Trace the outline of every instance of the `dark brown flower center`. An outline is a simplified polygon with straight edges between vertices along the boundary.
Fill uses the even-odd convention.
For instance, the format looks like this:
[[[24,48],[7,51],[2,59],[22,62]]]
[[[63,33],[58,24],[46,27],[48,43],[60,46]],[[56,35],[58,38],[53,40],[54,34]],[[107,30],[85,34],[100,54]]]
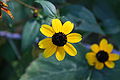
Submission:
[[[97,60],[101,62],[104,62],[108,60],[109,56],[107,52],[103,51],[99,51],[96,55]]]
[[[54,44],[58,46],[64,46],[66,44],[67,40],[67,39],[66,35],[61,32],[57,33],[56,33],[52,36],[52,40],[53,44]]]

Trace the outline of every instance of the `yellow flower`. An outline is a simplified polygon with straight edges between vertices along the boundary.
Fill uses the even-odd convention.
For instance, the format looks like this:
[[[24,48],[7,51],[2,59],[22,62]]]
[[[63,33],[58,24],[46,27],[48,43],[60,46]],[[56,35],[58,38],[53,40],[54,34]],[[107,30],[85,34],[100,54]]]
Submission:
[[[14,18],[11,12],[10,13],[10,9],[9,11],[6,7],[8,7],[8,5],[0,1],[0,18],[2,18],[2,15],[1,10],[5,11],[13,20]]]
[[[72,43],[76,43],[82,40],[82,36],[81,35],[77,33],[73,33],[69,34],[73,29],[74,28],[74,24],[69,21],[67,21],[62,25],[61,21],[58,19],[53,19],[52,22],[52,27],[48,25],[45,24],[41,26],[40,30],[42,34],[43,34],[49,38],[47,38],[42,40],[38,43],[39,47],[45,49],[44,53],[43,54],[44,57],[47,58],[51,56],[55,53],[55,55],[57,59],[58,60],[60,61],[64,59],[65,57],[65,52],[66,52],[71,56],[75,56],[77,53],[77,51],[72,44],[69,44]],[[68,43],[69,41],[70,43]]]
[[[119,55],[117,54],[112,53],[113,47],[113,45],[108,43],[109,42],[105,39],[103,39],[101,40],[99,46],[98,44],[94,44],[91,46],[91,50],[94,52],[89,52],[86,54],[86,58],[89,64],[89,65],[94,66],[95,66],[96,69],[100,70],[104,68],[104,66],[108,67],[109,68],[114,68],[115,67],[115,63],[113,61],[119,60]]]

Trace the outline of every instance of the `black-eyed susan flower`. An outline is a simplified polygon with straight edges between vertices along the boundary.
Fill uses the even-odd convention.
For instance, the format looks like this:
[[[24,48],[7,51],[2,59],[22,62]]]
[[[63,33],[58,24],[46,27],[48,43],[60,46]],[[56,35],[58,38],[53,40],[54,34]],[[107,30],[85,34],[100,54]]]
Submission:
[[[53,19],[52,22],[52,27],[50,26],[45,24],[41,26],[40,30],[42,33],[43,34],[49,38],[44,39],[38,43],[39,47],[45,49],[44,53],[43,54],[44,57],[47,58],[51,56],[55,53],[57,60],[61,61],[62,60],[65,58],[65,52],[66,52],[71,56],[75,56],[77,53],[77,51],[72,44],[69,43],[76,43],[82,40],[82,36],[80,34],[76,33],[70,33],[73,29],[74,28],[74,24],[69,21],[67,21],[62,25],[61,21],[58,19]]]
[[[96,69],[100,70],[104,68],[104,66],[108,67],[109,68],[114,68],[115,67],[115,63],[112,61],[115,61],[119,59],[119,55],[114,53],[112,53],[113,47],[113,45],[108,43],[109,42],[105,39],[103,39],[101,40],[99,45],[97,44],[95,44],[91,45],[91,50],[94,52],[89,52],[86,54],[86,58],[89,64],[89,65],[94,66],[95,66]]]
[[[9,11],[6,7],[8,7],[8,5],[0,1],[0,18],[2,18],[2,11],[1,10],[5,11],[12,19],[14,18],[11,12],[10,13],[10,9]]]

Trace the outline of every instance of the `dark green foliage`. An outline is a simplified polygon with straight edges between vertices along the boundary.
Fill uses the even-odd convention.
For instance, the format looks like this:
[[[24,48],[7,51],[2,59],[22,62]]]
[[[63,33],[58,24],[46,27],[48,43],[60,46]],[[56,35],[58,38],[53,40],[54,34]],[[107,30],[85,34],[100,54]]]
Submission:
[[[100,71],[99,70],[95,70],[94,67],[92,67],[88,66],[87,61],[86,63],[85,55],[88,50],[86,48],[79,44],[76,44],[75,48],[76,46],[78,51],[78,52],[77,56],[73,57],[71,57],[67,55],[65,59],[66,60],[64,60],[60,62],[55,59],[55,57],[51,57],[48,59],[42,58],[44,57],[39,57],[37,60],[33,61],[31,65],[28,67],[26,73],[19,79],[22,80],[40,80],[38,79],[43,80],[112,80],[116,79],[114,80],[119,80],[120,69],[119,70],[120,62],[119,60],[117,63],[115,64],[117,64],[115,68],[116,69],[111,70],[106,68]]]
[[[30,48],[33,43],[34,41],[35,43],[35,38],[39,35],[40,31],[39,33],[40,24],[36,21],[34,20],[30,20],[32,21],[29,21],[25,24],[24,29],[22,35],[23,33],[22,38],[22,50],[24,50],[28,48]]]
[[[9,5],[8,9],[10,10],[14,17],[13,21],[3,10],[2,13],[2,19],[0,19],[0,80],[120,80],[120,61],[116,61],[116,65],[115,69],[109,69],[105,67],[103,70],[99,71],[100,70],[95,70],[94,67],[90,67],[87,62],[85,58],[85,54],[90,51],[87,47],[86,45],[81,45],[84,44],[90,44],[95,42],[98,43],[103,37],[108,39],[108,41],[114,45],[114,49],[118,51],[120,51],[120,0],[10,0],[10,1],[6,3]],[[51,25],[51,21],[53,18],[57,18],[61,19],[62,22],[69,21],[73,22],[75,25],[73,32],[81,33],[83,39],[81,43],[75,44],[74,45],[78,51],[78,52],[77,56],[73,57],[66,55],[65,60],[61,61],[60,62],[56,60],[55,55],[47,59],[43,57],[42,56],[43,50],[39,49],[38,44],[39,41],[45,38],[41,33],[39,29],[40,28],[42,24],[46,24]],[[34,9],[38,9],[37,18],[33,17],[34,13]],[[15,35],[17,34],[18,36]]]

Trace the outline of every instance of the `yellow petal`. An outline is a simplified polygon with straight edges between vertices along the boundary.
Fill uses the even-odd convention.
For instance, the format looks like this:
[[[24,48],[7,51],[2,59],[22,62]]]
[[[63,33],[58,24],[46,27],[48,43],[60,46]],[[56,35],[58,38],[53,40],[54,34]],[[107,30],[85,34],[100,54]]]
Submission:
[[[95,68],[98,70],[102,70],[104,68],[104,64],[98,61],[97,61],[95,65]]]
[[[53,44],[52,45],[46,48],[43,54],[44,57],[47,58],[53,55],[55,52],[57,48],[57,46]]]
[[[11,10],[9,10],[6,8],[2,7],[1,9],[7,13],[13,20],[14,18],[14,17],[10,11]]]
[[[69,43],[65,43],[67,44],[63,46],[64,49],[69,55],[74,56],[77,54],[77,51],[72,44]]]
[[[52,27],[48,25],[45,25],[45,24],[41,26],[40,30],[42,34],[48,37],[52,37],[54,34],[55,33]]]
[[[113,49],[113,45],[112,44],[108,44],[106,48],[106,52],[111,53]]]
[[[69,34],[73,29],[74,28],[74,24],[69,21],[67,21],[63,24],[62,31],[64,34]]]
[[[106,49],[108,45],[108,41],[106,39],[102,39],[100,42],[100,50],[102,50],[106,51]]]
[[[9,6],[5,3],[1,1],[0,0],[0,4],[5,7],[7,7]]]
[[[82,36],[80,34],[76,33],[70,33],[72,34],[68,34],[67,37],[67,41],[71,43],[76,43],[82,40]]]
[[[92,44],[94,45],[90,45],[92,46],[90,47],[93,52],[97,53],[100,49],[98,45],[96,44]]]
[[[90,52],[86,54],[86,58],[89,64],[89,65],[93,66],[95,64],[96,60],[96,54],[94,52]]]
[[[109,61],[115,61],[120,59],[118,58],[120,58],[118,54],[112,54],[114,53],[110,54],[109,55]]]
[[[110,61],[106,61],[108,62],[105,62],[105,65],[109,68],[114,68],[115,67],[115,63]]]
[[[62,24],[60,20],[58,19],[53,19],[52,22],[52,26],[55,32],[57,33],[63,31],[61,30],[62,28]]]
[[[49,47],[53,44],[52,42],[52,38],[47,38],[42,40],[38,43],[39,47],[40,48],[44,48],[42,49]]]
[[[62,61],[65,57],[65,51],[63,47],[57,47],[56,56],[56,57],[58,61]]]

